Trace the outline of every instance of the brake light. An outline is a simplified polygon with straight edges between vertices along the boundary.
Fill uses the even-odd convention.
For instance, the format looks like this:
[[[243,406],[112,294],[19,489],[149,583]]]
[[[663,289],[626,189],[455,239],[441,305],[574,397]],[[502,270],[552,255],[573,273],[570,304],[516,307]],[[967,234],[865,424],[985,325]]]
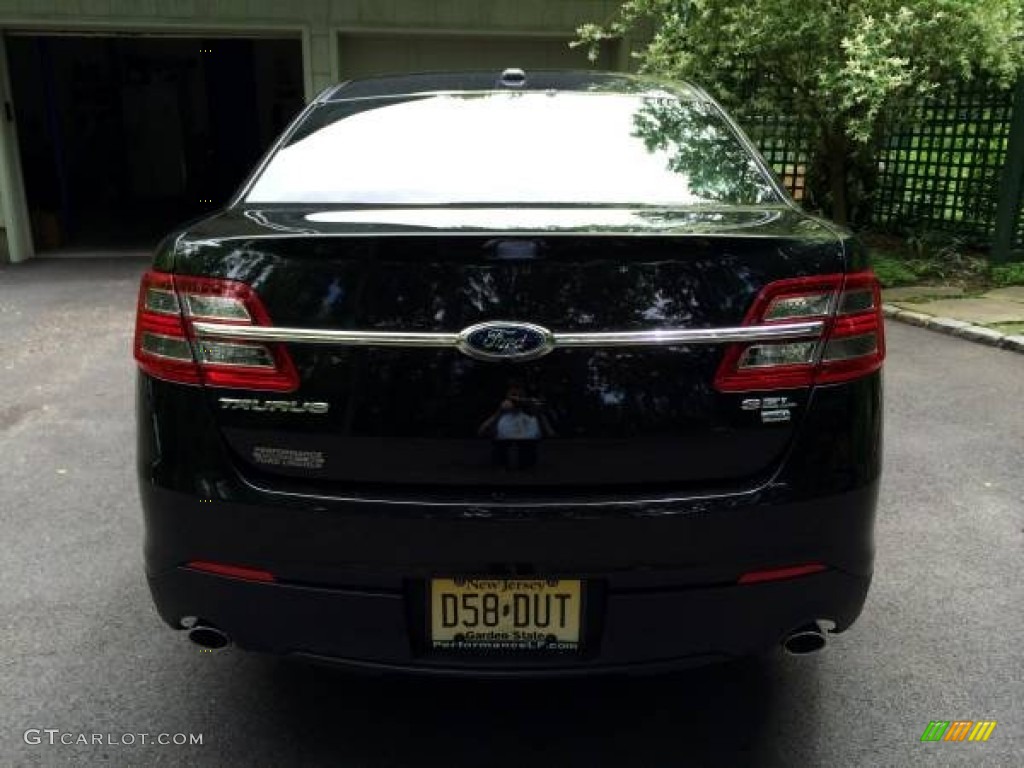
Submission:
[[[138,303],[134,350],[135,357],[144,372],[157,378],[182,383],[255,390],[292,391],[298,387],[298,375],[286,349],[280,344],[225,342],[197,339],[190,328],[193,320],[215,323],[270,326],[270,319],[257,294],[246,284],[231,280],[172,275],[149,270],[142,278]]]
[[[787,322],[821,320],[825,327],[820,338],[805,341],[765,342],[732,345],[726,351],[715,378],[715,387],[722,392],[737,392],[797,388],[820,384],[843,382],[865,376],[881,369],[885,354],[884,334],[879,283],[871,271],[846,275],[838,274],[815,277],[780,280],[769,284],[761,292],[745,318],[744,325],[768,325]]]

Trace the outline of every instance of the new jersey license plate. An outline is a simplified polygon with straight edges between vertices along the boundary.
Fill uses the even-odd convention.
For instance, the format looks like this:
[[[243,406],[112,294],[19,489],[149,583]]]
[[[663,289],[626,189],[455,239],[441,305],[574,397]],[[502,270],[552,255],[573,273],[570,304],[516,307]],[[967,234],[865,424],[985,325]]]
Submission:
[[[580,580],[552,579],[439,578],[431,580],[430,601],[430,646],[436,650],[461,651],[496,651],[573,652],[579,650],[582,607],[582,589]]]

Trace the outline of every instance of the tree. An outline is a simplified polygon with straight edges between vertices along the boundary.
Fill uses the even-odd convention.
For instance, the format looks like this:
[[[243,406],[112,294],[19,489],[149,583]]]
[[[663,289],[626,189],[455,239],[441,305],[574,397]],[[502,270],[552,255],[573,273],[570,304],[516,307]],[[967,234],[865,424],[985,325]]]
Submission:
[[[641,37],[653,30],[647,45],[637,54],[642,72],[690,80],[702,86],[739,114],[771,113],[782,109],[813,132],[814,147],[807,182],[812,202],[826,210],[842,225],[864,217],[876,169],[872,167],[875,151],[887,125],[908,117],[905,104],[914,96],[942,97],[944,90],[957,82],[979,79],[1007,88],[1024,72],[1024,4],[1019,0],[682,0],[626,0],[609,21],[579,27],[577,45],[588,45],[593,59],[602,41],[630,33]]]

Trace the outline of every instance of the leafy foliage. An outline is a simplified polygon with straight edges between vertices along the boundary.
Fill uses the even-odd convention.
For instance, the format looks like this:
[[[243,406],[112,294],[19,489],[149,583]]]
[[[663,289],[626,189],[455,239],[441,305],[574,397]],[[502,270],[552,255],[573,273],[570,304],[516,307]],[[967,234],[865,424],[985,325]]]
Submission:
[[[809,178],[815,202],[824,205],[843,224],[859,199],[870,195],[872,180],[871,164],[883,127],[906,116],[901,107],[912,97],[940,95],[951,82],[981,79],[1009,87],[1024,70],[1024,5],[1018,0],[719,0],[626,0],[611,20],[579,27],[577,44],[588,46],[593,58],[603,40],[653,28],[649,43],[638,54],[642,71],[694,81],[706,87],[727,105],[749,114],[785,108],[814,132],[815,146]]]
[[[903,236],[866,233],[863,237],[871,252],[871,265],[884,287],[955,285],[977,294],[992,287],[1015,284],[1014,279],[1024,278],[1024,269],[1015,274],[1003,267],[991,267],[982,253],[969,247],[963,238],[932,230],[910,231]]]
[[[909,267],[903,260],[889,253],[873,252],[871,258],[872,268],[884,288],[888,288],[917,285],[919,281],[918,273]]]
[[[777,197],[767,183],[747,152],[743,151],[731,133],[724,129],[721,118],[712,108],[699,102],[683,103],[674,98],[648,99],[633,118],[635,136],[643,141],[647,150],[668,153],[670,170],[686,178],[692,192],[701,198],[736,204],[768,201]]]
[[[1002,265],[992,267],[991,274],[991,280],[994,285],[999,287],[1010,286],[1024,286],[1024,263],[1019,262]]]

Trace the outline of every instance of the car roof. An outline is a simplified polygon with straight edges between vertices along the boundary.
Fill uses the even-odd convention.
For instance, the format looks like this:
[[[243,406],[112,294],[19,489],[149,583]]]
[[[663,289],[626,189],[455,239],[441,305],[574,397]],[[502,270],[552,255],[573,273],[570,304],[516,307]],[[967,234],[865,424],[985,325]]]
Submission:
[[[351,80],[329,88],[320,95],[319,103],[437,92],[538,91],[568,91],[647,95],[666,94],[698,100],[703,100],[703,92],[687,83],[617,72],[582,70],[555,70],[549,69],[527,70],[509,68],[502,70],[482,70],[429,72],[371,77]]]

